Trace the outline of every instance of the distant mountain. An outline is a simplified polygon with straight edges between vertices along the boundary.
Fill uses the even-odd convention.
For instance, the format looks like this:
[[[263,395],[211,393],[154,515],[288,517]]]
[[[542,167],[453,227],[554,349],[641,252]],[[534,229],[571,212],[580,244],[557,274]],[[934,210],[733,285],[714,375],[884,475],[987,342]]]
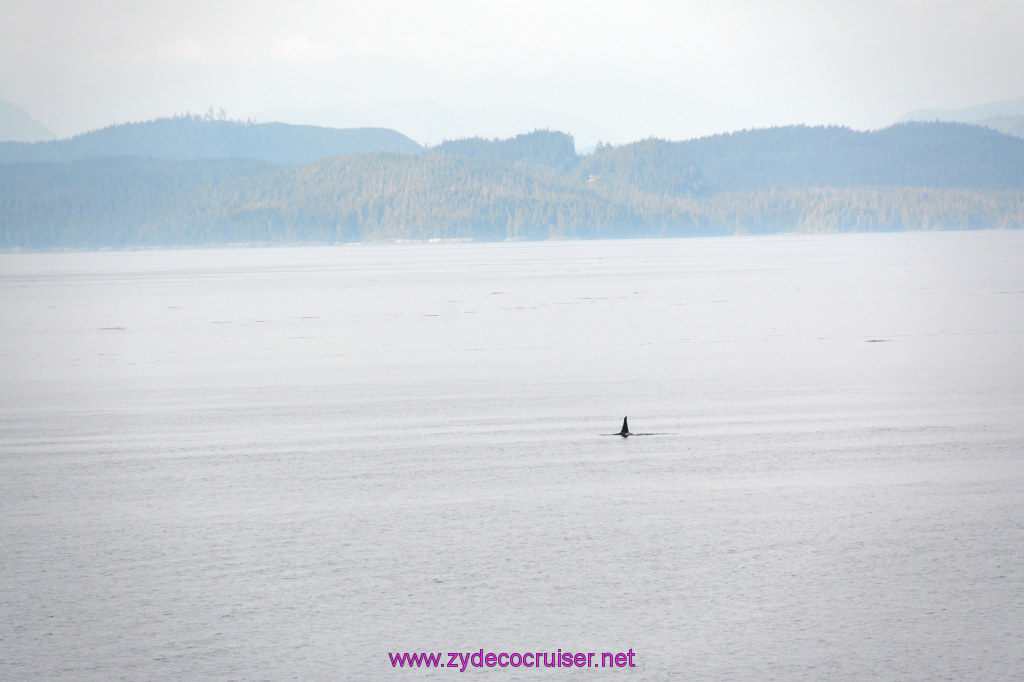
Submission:
[[[613,196],[626,197],[639,191],[657,197],[677,197],[702,195],[710,192],[704,169],[699,166],[693,152],[694,142],[672,142],[653,138],[619,146],[600,145],[590,154],[582,158],[573,173],[579,181],[584,182],[595,191],[608,192]]]
[[[488,140],[479,137],[445,141],[437,146],[430,149],[431,154],[458,155],[497,161],[519,162],[565,172],[576,166],[578,160],[573,137],[565,133],[542,130],[538,130],[528,134],[521,134],[505,140],[496,139]]]
[[[725,192],[807,187],[898,186],[986,189],[1024,189],[1024,141],[982,127],[953,123],[906,123],[877,131],[861,132],[842,127],[792,126],[742,131],[675,143],[654,138],[623,145],[601,145],[586,157],[574,154],[571,136],[543,130],[505,140],[485,140],[478,138],[450,141],[429,149],[429,153],[461,155],[481,159],[526,163],[568,173],[592,186],[644,192],[661,196],[696,196]]]
[[[47,128],[23,109],[10,101],[0,98],[0,141],[32,142],[55,139],[55,135]]]
[[[900,118],[897,122],[924,121],[939,121],[973,123],[979,124],[984,120],[999,116],[1024,116],[1024,97],[1016,99],[984,104],[962,109],[922,109],[909,112]]]
[[[140,123],[117,125],[64,140],[31,143],[0,143],[0,163],[49,162],[129,156],[174,159],[212,159],[225,158],[254,159],[282,163],[308,163],[331,155],[386,151],[414,153],[422,150],[417,143],[396,131],[377,128],[336,129],[275,123],[255,124],[190,116],[181,116]]]
[[[953,123],[905,123],[877,131],[862,132],[836,127],[786,127],[738,132],[681,143],[679,148],[703,174],[706,192],[735,191],[800,187],[902,186],[972,189],[1024,189],[1024,141],[982,127]]]
[[[988,127],[1010,135],[1024,138],[1024,97],[1017,99],[985,104],[958,110],[934,109],[915,110],[906,114],[899,119],[900,122],[921,121],[937,121],[969,123]]]
[[[295,149],[241,148],[224,144],[224,130],[240,134],[263,127],[235,124],[222,130],[217,122],[186,121],[180,144],[170,132],[162,141],[164,153],[197,150],[207,157],[188,159],[114,154],[109,148],[92,150],[99,157],[0,164],[0,249],[31,249],[305,243],[446,239],[484,240],[679,236],[754,233],[940,229],[1024,228],[1024,140],[985,128],[955,123],[908,123],[869,133],[844,128],[799,126],[745,131],[682,142],[650,139],[620,146],[600,145],[591,155],[576,155],[570,135],[543,130],[502,140],[455,140],[414,154],[403,151],[326,154],[322,147],[303,151],[323,158],[297,166]],[[209,133],[217,143],[201,144],[195,129]]]
[[[410,99],[401,101],[342,102],[331,106],[297,109],[283,109],[260,113],[256,118],[261,121],[285,121],[303,124],[339,128],[346,128],[370,125],[382,126],[401,131],[421,144],[433,146],[445,141],[473,136],[509,138],[524,130],[543,129],[566,130],[589,146],[600,140],[608,140],[613,136],[607,129],[586,117],[558,111],[521,106],[464,106],[442,105],[428,99]],[[501,78],[495,75],[494,82],[501,82]]]
[[[1019,116],[996,116],[982,120],[980,124],[1006,134],[1024,138],[1024,115]]]

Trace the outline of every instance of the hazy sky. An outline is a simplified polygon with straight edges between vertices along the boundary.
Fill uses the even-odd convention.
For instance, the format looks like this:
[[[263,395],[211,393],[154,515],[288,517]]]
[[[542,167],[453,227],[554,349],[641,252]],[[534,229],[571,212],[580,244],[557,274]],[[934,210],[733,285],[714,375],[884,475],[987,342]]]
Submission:
[[[287,0],[0,0],[0,96],[16,103],[61,136],[118,123],[222,107],[230,118],[289,118],[294,121],[396,127],[421,142],[435,143],[434,135],[505,135],[510,126],[571,128],[581,146],[600,138],[619,143],[651,136],[680,139],[745,128],[794,123],[835,123],[862,129],[884,127],[912,108],[957,108],[1024,96],[1024,3],[1020,0],[499,0]]]

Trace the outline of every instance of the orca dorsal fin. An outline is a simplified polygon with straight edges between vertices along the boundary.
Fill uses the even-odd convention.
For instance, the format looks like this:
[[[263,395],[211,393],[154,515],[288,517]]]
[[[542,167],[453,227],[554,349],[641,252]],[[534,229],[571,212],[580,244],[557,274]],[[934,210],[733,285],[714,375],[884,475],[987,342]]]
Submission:
[[[628,417],[624,417],[622,428],[618,435],[625,437],[631,434],[630,433],[628,427]]]

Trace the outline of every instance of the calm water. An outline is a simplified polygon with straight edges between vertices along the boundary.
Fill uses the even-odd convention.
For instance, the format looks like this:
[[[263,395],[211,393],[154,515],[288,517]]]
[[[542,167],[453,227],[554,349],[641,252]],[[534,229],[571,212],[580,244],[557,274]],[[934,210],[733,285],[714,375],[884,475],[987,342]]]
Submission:
[[[1021,679],[1024,666],[1024,232],[479,245],[435,245],[0,256],[0,678],[16,680],[345,679],[566,679],[863,680]],[[541,669],[392,671],[388,651],[548,651],[635,652],[635,671]],[[610,436],[628,413],[632,429],[660,435],[625,440]]]

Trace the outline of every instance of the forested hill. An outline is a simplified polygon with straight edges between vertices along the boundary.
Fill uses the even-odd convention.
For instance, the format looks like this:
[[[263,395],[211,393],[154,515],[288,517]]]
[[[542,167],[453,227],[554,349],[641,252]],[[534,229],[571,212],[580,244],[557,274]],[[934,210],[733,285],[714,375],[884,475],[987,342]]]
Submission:
[[[702,170],[711,191],[746,191],[765,188],[880,186],[904,186],[985,189],[1024,189],[1024,139],[1009,136],[984,127],[955,123],[903,123],[879,131],[859,132],[837,127],[784,127],[727,134],[680,143],[680,152]]]
[[[444,142],[429,151],[436,154],[466,156],[481,159],[514,163],[519,162],[534,166],[540,166],[563,172],[571,171],[579,162],[573,138],[565,133],[543,130],[538,130],[528,134],[522,134],[506,140],[488,140],[481,138],[471,138]]]
[[[1024,227],[1024,140],[979,127],[947,123],[908,123],[873,132],[799,126],[740,132],[683,142],[649,139],[619,146],[602,145],[590,155],[577,155],[570,135],[541,130],[504,140],[457,140],[424,150],[414,143],[396,149],[339,153],[325,142],[333,131],[286,126],[273,144],[244,136],[268,127],[237,124],[221,129],[220,122],[174,119],[107,131],[123,143],[126,133],[166,131],[163,142],[147,141],[146,152],[125,153],[127,146],[99,145],[50,161],[0,163],[0,249],[31,249],[301,243],[447,239],[485,240],[704,235],[752,233]],[[408,138],[382,130],[380,140]],[[204,145],[202,135],[229,132]],[[249,142],[224,143],[234,135]]]
[[[256,124],[207,118],[192,115],[112,126],[64,140],[30,143],[0,142],[0,163],[48,162],[107,158],[125,156],[176,159],[256,159],[274,162],[302,164],[312,162],[326,156],[379,151],[418,152],[422,149],[416,142],[396,131],[380,128],[338,129],[277,123]]]
[[[880,131],[858,132],[847,128],[795,126],[743,131],[675,143],[653,138],[619,146],[601,145],[589,156],[575,156],[570,135],[540,131],[506,140],[471,139],[445,143],[429,151],[547,167],[599,185],[673,196],[694,196],[728,192],[817,187],[902,186],[968,189],[1024,189],[1024,140],[981,127],[956,123],[904,123]]]

